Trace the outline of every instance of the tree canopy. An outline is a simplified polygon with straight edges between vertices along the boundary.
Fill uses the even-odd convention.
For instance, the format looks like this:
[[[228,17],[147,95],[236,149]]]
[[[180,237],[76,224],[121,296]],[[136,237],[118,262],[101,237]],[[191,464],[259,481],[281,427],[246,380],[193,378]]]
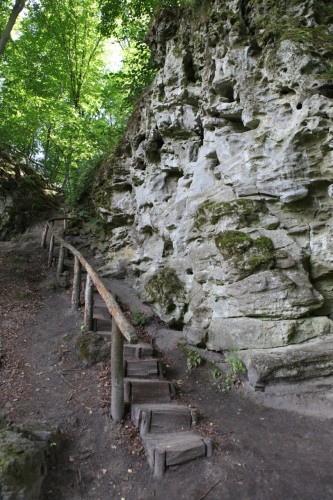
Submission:
[[[155,71],[144,37],[154,8],[166,2],[159,0],[21,0],[4,0],[0,7],[0,148],[14,148],[35,161],[34,165],[56,185],[65,189],[68,201],[74,203],[81,193],[92,169],[101,155],[106,153],[119,139],[134,101],[143,89],[153,78]],[[110,60],[112,56],[111,40],[117,41],[123,49],[123,61],[120,71],[110,71]],[[167,3],[178,3],[172,0]]]

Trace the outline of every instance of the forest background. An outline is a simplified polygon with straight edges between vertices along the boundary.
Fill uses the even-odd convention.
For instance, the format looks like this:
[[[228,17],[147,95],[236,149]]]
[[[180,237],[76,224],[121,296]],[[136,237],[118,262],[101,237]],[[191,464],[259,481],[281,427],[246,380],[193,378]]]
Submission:
[[[95,171],[102,159],[110,156],[124,131],[127,119],[144,88],[151,83],[157,71],[145,38],[148,26],[154,12],[161,7],[178,5],[178,0],[1,0],[0,9],[0,150],[20,155],[64,193],[67,205],[74,207],[91,184]]]

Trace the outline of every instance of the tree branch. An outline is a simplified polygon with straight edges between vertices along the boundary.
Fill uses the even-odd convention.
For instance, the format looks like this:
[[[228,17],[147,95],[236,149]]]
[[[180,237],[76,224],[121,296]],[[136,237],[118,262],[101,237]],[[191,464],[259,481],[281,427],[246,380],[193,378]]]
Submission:
[[[15,3],[11,12],[9,19],[0,39],[0,56],[1,58],[3,54],[7,43],[10,38],[11,32],[14,25],[18,16],[25,6],[26,0],[15,0]]]

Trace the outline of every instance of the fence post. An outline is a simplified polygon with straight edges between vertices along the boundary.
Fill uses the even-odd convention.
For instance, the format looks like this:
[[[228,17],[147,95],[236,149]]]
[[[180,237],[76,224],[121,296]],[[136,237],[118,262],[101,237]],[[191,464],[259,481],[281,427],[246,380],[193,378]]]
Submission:
[[[64,264],[65,250],[63,246],[64,245],[61,245],[59,251],[59,256],[57,270],[57,280],[59,280],[60,276],[63,271]]]
[[[53,234],[51,234],[49,246],[48,266],[50,268],[52,266],[53,256],[54,244],[55,238]]]
[[[85,291],[85,300],[84,319],[84,323],[85,327],[89,330],[93,330],[93,283],[91,278],[89,274],[87,272],[87,277]]]
[[[46,224],[44,229],[42,237],[41,248],[45,249],[46,247],[46,242],[48,231],[48,225]]]
[[[78,309],[80,302],[81,279],[81,264],[78,257],[76,255],[74,258],[74,275],[73,280],[72,301],[72,309]]]
[[[112,418],[115,422],[119,422],[123,419],[124,411],[124,379],[123,356],[123,352],[124,338],[113,317],[112,320],[112,324],[111,341],[112,345],[111,352],[111,383],[112,387],[111,398],[111,414]]]

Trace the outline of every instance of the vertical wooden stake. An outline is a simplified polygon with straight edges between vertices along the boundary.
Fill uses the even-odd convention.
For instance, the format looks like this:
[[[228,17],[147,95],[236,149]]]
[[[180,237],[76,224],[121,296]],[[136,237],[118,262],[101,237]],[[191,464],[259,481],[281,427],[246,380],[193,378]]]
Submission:
[[[63,227],[66,232],[67,226],[67,219],[64,218],[63,223]]]
[[[63,246],[64,245],[61,245],[59,251],[59,257],[57,269],[57,280],[59,280],[60,276],[63,271],[64,264],[65,250]]]
[[[89,330],[93,330],[93,284],[90,276],[87,272],[87,277],[85,291],[85,302],[84,319],[84,323],[85,327]]]
[[[124,413],[124,381],[123,358],[123,350],[124,338],[113,317],[112,322],[112,330],[111,334],[112,338],[111,361],[111,383],[112,387],[111,400],[112,401],[111,408],[111,414],[112,418],[115,422],[119,422],[123,419]]]
[[[72,309],[78,309],[80,302],[81,280],[81,264],[77,256],[75,256],[74,265],[73,289],[72,292]]]
[[[50,239],[49,248],[48,265],[49,269],[52,266],[53,258],[54,242],[55,238],[53,234],[52,234]]]
[[[41,248],[46,248],[46,242],[48,231],[48,225],[46,224],[44,229],[42,237]]]

